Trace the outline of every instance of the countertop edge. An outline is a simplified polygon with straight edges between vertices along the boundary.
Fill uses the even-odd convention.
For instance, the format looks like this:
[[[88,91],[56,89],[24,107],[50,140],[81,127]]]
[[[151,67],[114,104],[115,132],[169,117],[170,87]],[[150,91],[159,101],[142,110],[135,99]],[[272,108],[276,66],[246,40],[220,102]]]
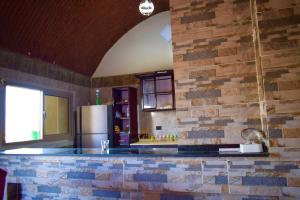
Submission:
[[[262,153],[254,153],[234,154],[210,154],[212,153],[206,154],[196,154],[198,153],[192,154],[193,153],[187,154],[172,154],[174,155],[168,154],[62,154],[64,153],[58,154],[10,154],[0,153],[0,157],[3,156],[42,156],[61,157],[65,157],[63,156],[72,157],[122,157],[172,157],[176,158],[195,157],[201,158],[201,157],[205,158],[212,157],[220,157],[218,158],[225,157],[241,157],[239,158],[248,157],[268,157],[270,153],[264,152]]]

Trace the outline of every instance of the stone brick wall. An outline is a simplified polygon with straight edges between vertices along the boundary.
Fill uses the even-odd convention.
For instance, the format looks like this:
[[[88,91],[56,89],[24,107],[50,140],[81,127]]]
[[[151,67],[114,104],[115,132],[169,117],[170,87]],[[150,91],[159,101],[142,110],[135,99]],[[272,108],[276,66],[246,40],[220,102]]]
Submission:
[[[260,50],[262,73],[264,84],[265,99],[267,123],[270,141],[271,152],[285,158],[300,159],[300,154],[299,149],[300,145],[300,15],[299,10],[300,6],[300,2],[296,0],[279,1],[279,0],[257,2],[257,11],[260,40]]]
[[[8,170],[8,182],[22,183],[22,199],[52,199],[56,200],[67,199],[132,199],[191,200],[208,200],[217,199],[240,200],[296,200],[300,198],[300,163],[277,161],[268,161],[263,158],[178,158],[157,157],[155,158],[145,157],[94,157],[70,156],[66,157],[44,156],[2,156],[0,158],[0,167]]]
[[[241,129],[250,127],[259,128],[266,132],[271,149],[274,154],[294,158],[300,158],[299,149],[300,126],[299,117],[300,106],[299,99],[300,90],[299,83],[300,78],[299,41],[300,36],[299,31],[300,17],[298,12],[300,4],[298,0],[290,0],[286,1],[274,0],[257,1],[253,0],[227,0],[223,1],[215,0],[170,0],[174,61],[174,67],[176,86],[177,130],[181,135],[180,144],[240,143],[244,142],[240,136]]]
[[[181,144],[237,143],[243,142],[240,136],[241,129],[250,127],[261,128],[259,99],[257,85],[257,76],[256,69],[255,50],[253,40],[252,22],[250,5],[250,1],[208,1],[170,0],[173,41],[174,65],[176,85],[176,101],[178,124],[177,128],[182,135]]]

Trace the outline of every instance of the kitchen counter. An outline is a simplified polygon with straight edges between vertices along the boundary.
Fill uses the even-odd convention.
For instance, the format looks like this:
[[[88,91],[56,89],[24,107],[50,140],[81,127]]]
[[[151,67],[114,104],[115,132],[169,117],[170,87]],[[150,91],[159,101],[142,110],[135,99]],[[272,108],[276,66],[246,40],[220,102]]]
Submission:
[[[136,157],[264,157],[270,155],[266,152],[260,153],[251,153],[229,152],[207,151],[180,151],[176,148],[118,148],[110,149],[106,151],[102,151],[97,148],[81,148],[83,149],[77,148],[20,148],[22,149],[17,149],[1,151],[0,155],[19,155],[42,156],[77,156],[98,157],[96,156],[103,157]]]
[[[62,148],[56,149],[40,148],[27,148],[21,149],[8,150],[0,152],[0,167],[8,172],[8,183],[21,183],[23,195],[28,199],[39,199],[43,198],[56,199],[95,199],[99,198],[130,199],[143,199],[143,194],[149,192],[165,195],[165,192],[180,196],[173,196],[167,199],[197,199],[192,197],[208,193],[214,195],[226,194],[229,199],[236,199],[236,189],[249,191],[242,199],[251,199],[253,195],[260,195],[265,199],[265,193],[259,194],[255,188],[260,187],[278,186],[286,185],[288,177],[282,177],[281,169],[298,169],[298,165],[288,162],[283,164],[269,158],[267,153],[256,154],[226,153],[198,151],[180,151],[176,148],[111,149],[102,153],[99,149],[84,149]],[[292,176],[290,172],[285,176]],[[225,192],[223,188],[229,188]],[[164,199],[158,197],[152,199]],[[255,189],[249,190],[250,186]]]

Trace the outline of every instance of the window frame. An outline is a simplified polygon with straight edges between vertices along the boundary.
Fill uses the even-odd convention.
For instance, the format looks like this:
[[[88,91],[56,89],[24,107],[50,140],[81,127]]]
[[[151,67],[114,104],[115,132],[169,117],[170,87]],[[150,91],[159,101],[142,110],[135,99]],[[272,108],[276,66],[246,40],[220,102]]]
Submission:
[[[74,128],[73,123],[74,125],[73,119],[74,121],[73,110],[73,94],[70,92],[63,91],[59,90],[51,89],[45,87],[28,84],[20,83],[12,81],[5,81],[5,82],[2,86],[1,84],[0,95],[0,99],[1,104],[0,113],[1,113],[0,120],[0,129],[2,133],[1,140],[2,138],[2,146],[5,147],[14,146],[18,145],[19,146],[32,145],[37,144],[43,142],[48,142],[61,140],[68,139],[72,139],[72,136],[74,136]],[[12,86],[25,88],[39,90],[43,91],[43,113],[45,110],[45,96],[54,96],[58,97],[65,98],[68,100],[69,120],[69,129],[68,133],[57,134],[49,135],[45,135],[44,126],[45,120],[43,120],[43,132],[42,139],[38,140],[34,140],[8,143],[5,141],[5,137],[6,133],[5,130],[5,126],[6,98],[6,86]]]

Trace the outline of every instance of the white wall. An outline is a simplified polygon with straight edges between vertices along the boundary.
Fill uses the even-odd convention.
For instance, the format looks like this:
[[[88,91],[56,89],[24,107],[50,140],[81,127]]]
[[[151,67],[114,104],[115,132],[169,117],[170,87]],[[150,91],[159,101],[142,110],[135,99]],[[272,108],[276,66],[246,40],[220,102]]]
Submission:
[[[160,34],[160,33],[166,25],[170,24],[170,14],[168,10],[157,14],[143,21],[137,25],[120,38],[106,54],[101,61],[93,75],[93,77],[99,77],[119,75],[147,72],[168,69],[172,69],[173,59],[172,46],[171,42],[167,42]]]

